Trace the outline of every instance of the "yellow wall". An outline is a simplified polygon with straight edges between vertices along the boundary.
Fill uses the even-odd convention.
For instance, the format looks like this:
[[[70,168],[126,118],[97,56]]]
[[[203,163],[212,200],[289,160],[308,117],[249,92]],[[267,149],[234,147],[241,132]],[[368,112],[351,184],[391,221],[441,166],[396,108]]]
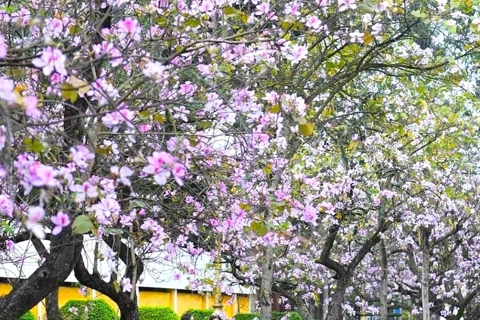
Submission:
[[[160,292],[150,291],[140,291],[139,294],[139,305],[142,306],[161,306],[172,307],[173,310],[173,290],[169,290],[168,292],[164,292],[158,291]]]
[[[175,310],[174,302],[174,290],[162,291],[144,291],[140,290],[139,295],[139,306],[168,306],[176,311],[177,314],[181,315],[189,309],[212,309],[215,300],[209,295],[205,294],[202,295],[188,292],[177,292],[177,310]],[[60,287],[59,292],[59,307],[63,306],[68,300],[74,300],[103,299],[118,312],[118,307],[110,298],[89,288],[86,296],[80,293],[78,287]],[[223,300],[224,313],[231,319],[237,313],[249,313],[249,296],[237,296],[236,300],[233,300],[234,303],[230,305],[227,304],[230,298],[224,295]],[[0,296],[7,294],[11,291],[11,285],[0,282]],[[37,318],[40,313],[45,319],[45,309],[43,305],[39,311],[36,306],[31,310]]]
[[[201,295],[196,294],[186,293],[179,292],[177,295],[177,304],[178,308],[176,311],[177,314],[181,315],[185,312],[190,309],[205,309],[206,307],[205,298]]]

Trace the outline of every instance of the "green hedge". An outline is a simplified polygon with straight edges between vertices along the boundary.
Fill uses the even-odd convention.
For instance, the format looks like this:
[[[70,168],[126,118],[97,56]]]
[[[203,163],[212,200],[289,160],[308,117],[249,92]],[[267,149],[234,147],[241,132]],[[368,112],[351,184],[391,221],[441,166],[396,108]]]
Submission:
[[[298,312],[291,311],[289,312],[283,312],[273,311],[272,314],[272,320],[281,320],[285,315],[289,315],[289,320],[302,320],[302,318]],[[257,313],[240,313],[235,315],[235,320],[252,320],[256,318],[260,319],[260,315]]]
[[[213,314],[213,310],[195,309],[189,309],[189,310],[185,312],[193,315],[194,319],[195,320],[208,320]]]
[[[139,307],[139,316],[140,320],[178,320],[180,319],[178,315],[169,307]]]
[[[36,320],[36,318],[32,312],[30,311],[28,312],[18,319],[19,320]]]
[[[237,320],[251,320],[256,319],[254,318],[260,319],[260,315],[256,313],[239,313],[234,316],[234,319]]]
[[[273,312],[272,313],[272,320],[281,320],[285,315],[289,315],[289,320],[303,320],[301,316],[298,312],[293,311],[285,312],[281,312],[275,311]]]
[[[66,303],[60,310],[65,320],[84,320],[85,312],[85,307],[88,307],[87,320],[117,320],[118,317],[114,309],[107,304],[104,300],[71,300]],[[73,307],[75,307],[78,309],[77,316],[68,310]]]

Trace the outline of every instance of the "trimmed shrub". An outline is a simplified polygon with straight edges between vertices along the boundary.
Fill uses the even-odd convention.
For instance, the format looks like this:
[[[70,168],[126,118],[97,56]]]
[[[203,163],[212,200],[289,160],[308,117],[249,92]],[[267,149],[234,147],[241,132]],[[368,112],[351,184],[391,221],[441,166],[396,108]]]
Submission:
[[[303,320],[301,316],[298,312],[293,311],[283,312],[274,311],[273,313],[272,311],[272,320],[280,320],[285,316],[289,316],[288,319],[291,320]]]
[[[260,319],[260,314],[256,313],[239,313],[234,316],[234,319],[237,320],[254,320],[255,318]]]
[[[36,320],[36,318],[32,312],[30,311],[28,312],[18,319],[19,320]]]
[[[71,300],[66,303],[60,310],[65,320],[85,320],[85,315],[89,315],[86,319],[91,320],[117,320],[118,317],[114,309],[108,305],[106,301],[100,299],[98,300]],[[77,309],[77,314],[72,313],[69,309],[73,307]],[[85,307],[88,307],[88,312],[85,312]]]
[[[195,309],[189,309],[189,310],[185,312],[188,313],[194,316],[194,320],[208,320],[210,316],[214,315],[213,314],[213,310]]]
[[[180,319],[178,315],[174,312],[172,308],[168,307],[139,307],[139,316],[140,320],[178,320]]]

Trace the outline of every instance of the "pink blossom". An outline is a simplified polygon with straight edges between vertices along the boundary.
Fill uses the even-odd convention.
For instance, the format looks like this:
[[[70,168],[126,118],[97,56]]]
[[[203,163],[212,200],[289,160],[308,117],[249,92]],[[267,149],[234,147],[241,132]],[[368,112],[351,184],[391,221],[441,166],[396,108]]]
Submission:
[[[72,307],[68,309],[68,311],[75,315],[78,315],[78,308],[74,307]]]
[[[87,162],[94,159],[95,158],[95,154],[90,151],[86,146],[82,145],[77,145],[76,147],[72,147],[70,150],[70,156],[74,163],[81,169],[85,169],[89,166]]]
[[[0,150],[2,150],[4,148],[7,141],[7,134],[8,134],[5,126],[0,126]],[[0,86],[1,84],[1,79],[0,81]],[[1,95],[1,91],[0,90],[0,95]],[[0,88],[2,88],[1,85]],[[1,96],[0,97],[1,99]]]
[[[304,210],[302,215],[301,220],[316,226],[317,224],[316,219],[317,221],[317,211],[313,206],[307,205]]]
[[[270,4],[266,2],[262,2],[262,3],[256,6],[257,12],[256,10],[255,15],[263,15],[267,14],[270,10]]]
[[[165,152],[160,152],[154,151],[156,152],[153,152],[152,156],[147,157],[147,162],[148,160],[149,165],[145,167],[142,171],[149,174],[156,174],[164,171],[166,167],[172,165],[174,161],[173,157],[169,154]]]
[[[125,215],[121,215],[120,218],[120,223],[122,226],[123,227],[128,226],[132,226],[133,218],[131,216]]]
[[[159,82],[163,82],[161,81],[167,80],[169,75],[165,66],[158,62],[148,62],[143,70],[143,74],[147,77],[157,80]]]
[[[117,177],[118,177],[121,182],[125,185],[130,186],[131,184],[130,178],[133,174],[134,173],[129,167],[125,166],[123,166],[120,168],[117,166],[112,166],[110,170],[111,173]]]
[[[111,43],[104,40],[101,44],[97,44],[93,45],[93,51],[94,51],[97,58],[104,56],[102,55],[106,55],[110,58],[110,62],[113,68],[114,67],[119,66],[123,61],[122,53]]]
[[[296,64],[300,62],[301,60],[305,60],[308,56],[308,48],[305,46],[301,46],[295,45],[288,51],[290,51],[286,56],[286,58],[292,62],[292,64]]]
[[[70,219],[68,215],[60,211],[56,215],[51,217],[51,220],[55,227],[52,231],[52,235],[57,235],[61,233],[62,229],[67,226],[70,225]]]
[[[125,292],[131,292],[131,291],[133,287],[129,278],[123,278],[121,282],[122,287],[122,291]]]
[[[199,7],[198,8],[200,12],[202,12],[206,13],[212,11],[214,9],[214,5],[212,1],[208,0],[203,0]]]
[[[71,187],[71,191],[76,192],[75,202],[81,202],[86,200],[86,198],[92,199],[98,197],[98,188],[96,185],[92,185],[90,182],[86,181],[81,185],[76,184]]]
[[[132,125],[132,121],[135,117],[135,113],[125,108],[125,106],[122,106],[122,109],[106,114],[102,119],[103,124],[114,132],[118,131],[118,126],[125,123],[131,126]]]
[[[11,252],[14,251],[15,247],[15,243],[11,240],[7,240],[5,241],[6,249]]]
[[[40,239],[44,239],[45,235],[44,231],[42,227],[39,223],[44,217],[45,216],[45,212],[43,208],[38,206],[33,206],[28,209],[28,215],[26,223],[25,221],[25,226],[27,230],[31,231],[36,237]]]
[[[2,179],[6,177],[7,176],[7,172],[0,163],[0,179]]]
[[[353,10],[357,8],[357,6],[355,3],[358,1],[356,0],[338,0],[338,5],[339,5],[338,9],[340,13],[349,9]]]
[[[41,116],[42,115],[42,111],[38,108],[38,100],[36,96],[25,96],[27,97],[23,97],[23,103],[26,109],[25,114],[30,117],[37,118]]]
[[[7,46],[5,41],[5,37],[1,34],[0,35],[0,59],[3,59],[7,57]]]
[[[172,168],[172,174],[176,182],[181,186],[183,185],[183,183],[182,179],[185,175],[185,167],[183,164],[179,163],[175,163]]]
[[[362,43],[363,41],[364,33],[357,30],[353,31],[355,32],[349,33],[349,37],[350,36],[352,42]]]
[[[9,196],[7,195],[0,195],[0,214],[3,214],[8,216],[11,217],[13,216],[14,207],[13,202]]]
[[[318,17],[314,16],[309,16],[307,20],[306,25],[309,28],[311,28],[315,30],[318,29],[321,25],[321,21]]]
[[[16,100],[16,96],[14,92],[15,85],[14,84],[13,80],[8,79],[8,78],[3,77],[1,78],[0,79],[0,99],[8,101],[14,101]]]
[[[56,170],[54,168],[38,163],[33,163],[28,170],[29,170],[29,174],[28,181],[32,186],[37,187],[54,187],[57,185],[57,181],[55,178],[57,174]]]
[[[48,34],[54,36],[58,36],[62,33],[63,29],[63,24],[62,20],[55,18],[51,19],[48,19],[46,22],[46,30]]]
[[[189,121],[187,117],[190,112],[191,111],[187,110],[185,106],[179,106],[181,107],[176,107],[173,109],[177,112],[172,116],[177,119],[179,118],[185,122]]]
[[[118,24],[119,34],[119,38],[122,40],[126,38],[128,36],[135,41],[140,41],[141,39],[140,34],[141,36],[141,27],[138,21],[129,17],[126,18],[126,19],[119,22]]]
[[[42,52],[41,57],[32,60],[33,65],[38,68],[42,68],[44,75],[48,76],[54,72],[54,71],[60,74],[66,76],[68,71],[65,68],[65,64],[66,58],[60,50],[56,48],[52,47],[46,47]]]

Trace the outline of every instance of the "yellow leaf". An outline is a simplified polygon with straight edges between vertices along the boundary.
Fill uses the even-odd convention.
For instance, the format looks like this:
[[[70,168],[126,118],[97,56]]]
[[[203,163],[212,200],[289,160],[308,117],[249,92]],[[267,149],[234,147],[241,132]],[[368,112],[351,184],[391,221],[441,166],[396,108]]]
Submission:
[[[352,150],[356,149],[358,145],[358,141],[354,140],[351,140],[349,144],[349,147],[347,147],[351,150]]]
[[[226,6],[228,7],[224,7],[223,10],[224,14],[227,16],[235,15],[236,13],[236,9],[230,6]]]
[[[373,42],[374,38],[372,34],[367,31],[367,32],[364,33],[363,39],[363,43],[368,46],[369,45]]]
[[[311,123],[307,122],[306,124],[299,124],[298,129],[299,127],[299,133],[303,136],[311,136],[313,133],[314,129],[314,125]]]
[[[21,93],[26,90],[26,85],[24,83],[20,83],[15,87],[14,91],[15,91],[19,93]]]
[[[70,80],[72,84],[76,89],[83,94],[86,94],[90,89],[90,87],[88,83],[84,81],[77,78],[76,76],[72,75],[70,76]]]
[[[153,115],[153,120],[156,121],[156,122],[161,124],[165,122],[166,118],[162,115],[160,114],[157,114]]]
[[[22,96],[18,91],[14,90],[13,92],[16,97],[15,102],[17,104],[21,105],[23,102],[23,98]]]
[[[73,103],[76,102],[78,98],[78,94],[77,89],[70,84],[65,82],[66,83],[61,84],[60,88],[62,97],[66,100],[71,100],[69,101]]]
[[[280,108],[279,104],[276,104],[274,105],[268,110],[270,113],[277,114],[280,112]]]
[[[329,107],[325,108],[322,112],[322,116],[325,118],[327,118],[333,115],[333,109],[332,107]]]

